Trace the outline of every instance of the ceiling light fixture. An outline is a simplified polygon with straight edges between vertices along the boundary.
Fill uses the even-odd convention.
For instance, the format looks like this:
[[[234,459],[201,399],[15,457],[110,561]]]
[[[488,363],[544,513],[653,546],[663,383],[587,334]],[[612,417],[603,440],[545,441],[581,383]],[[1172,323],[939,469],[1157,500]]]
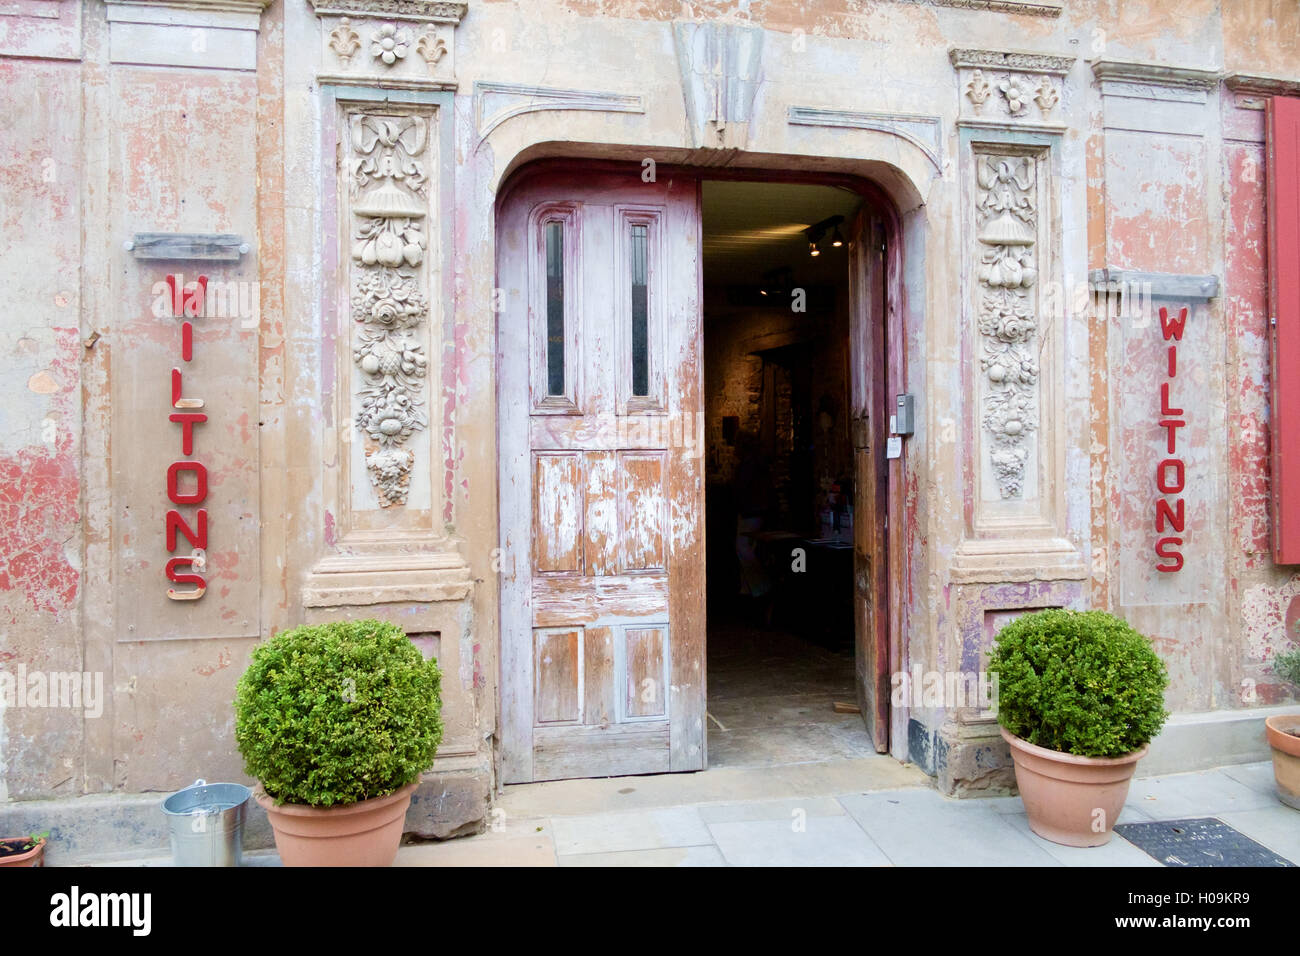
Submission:
[[[840,215],[835,215],[821,221],[803,230],[809,241],[809,255],[815,257],[821,255],[821,242],[828,232],[833,230],[831,245],[835,248],[841,248],[844,244],[844,239],[840,227],[844,221],[844,217]]]

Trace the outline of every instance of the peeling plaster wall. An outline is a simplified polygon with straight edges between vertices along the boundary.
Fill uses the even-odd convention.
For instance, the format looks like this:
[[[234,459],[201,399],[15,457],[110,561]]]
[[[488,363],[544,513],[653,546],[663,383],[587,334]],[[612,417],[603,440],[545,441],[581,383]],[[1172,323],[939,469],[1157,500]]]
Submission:
[[[361,93],[328,77],[342,69],[327,43],[334,23],[305,0],[278,0],[236,29],[251,46],[220,70],[114,53],[112,3],[63,0],[58,18],[0,17],[0,222],[0,284],[11,307],[0,354],[8,402],[1,409],[0,666],[103,673],[109,699],[97,720],[67,709],[10,709],[0,716],[0,799],[175,788],[198,776],[244,779],[231,740],[233,686],[257,640],[300,622],[375,613],[401,619],[447,662],[448,748],[435,770],[492,781],[499,701],[494,205],[510,173],[536,158],[564,156],[847,173],[874,180],[895,204],[903,226],[896,367],[921,414],[901,462],[893,668],[945,671],[976,667],[1006,615],[1041,606],[1110,607],[1152,635],[1171,664],[1170,708],[1185,712],[1287,701],[1266,665],[1300,621],[1300,578],[1268,557],[1268,394],[1262,112],[1215,79],[1192,104],[1198,133],[1160,128],[1161,99],[1104,96],[1090,63],[1098,59],[1297,78],[1297,7],[1285,0],[1067,2],[1057,18],[898,2],[658,2],[472,0],[444,63],[455,87],[371,90],[376,107],[432,110],[447,138],[433,159],[450,190],[429,249],[438,254],[437,393],[432,394],[429,540],[414,550],[437,566],[416,571],[348,544],[358,520],[349,498],[351,421],[343,412],[351,363],[348,323],[339,321],[339,101]],[[1042,410],[1043,527],[1033,539],[991,531],[980,487],[979,340],[972,313],[971,142],[1047,151],[1048,258],[1068,294],[1099,267],[1218,275],[1221,295],[1202,305],[1207,489],[1197,534],[1218,590],[1200,604],[1126,606],[1119,565],[1143,515],[1122,508],[1123,416],[1154,384],[1118,326],[1089,306],[1064,312],[1048,333],[1055,373]],[[157,602],[161,530],[152,521],[176,429],[150,420],[167,370],[170,330],[149,321],[150,284],[166,267],[133,262],[121,241],[148,229],[240,232],[253,251],[224,275],[257,286],[261,313],[254,328],[214,327],[206,344],[234,374],[210,385],[223,425],[209,428],[227,497],[214,589],[197,610]],[[696,18],[766,31],[750,112],[718,132],[687,106],[673,29]],[[974,124],[949,48],[1070,56],[1051,121],[990,132]],[[907,706],[893,714],[890,747],[960,793],[1005,787],[1007,769],[989,720],[948,707]],[[789,108],[874,114],[912,138],[868,124],[791,122]],[[1110,120],[1117,99],[1146,104],[1151,128]],[[592,93],[582,109],[548,109],[547,90]],[[160,41],[145,53],[173,60],[184,47]],[[613,97],[640,97],[639,108],[609,108]],[[484,84],[518,84],[524,91],[486,94]]]
[[[81,500],[82,347],[80,331],[82,138],[79,118],[80,74],[76,64],[51,60],[28,63],[0,58],[0,278],[7,309],[0,335],[0,372],[6,401],[0,407],[0,667],[16,675],[21,664],[30,672],[82,671],[81,598],[82,543]],[[12,707],[0,714],[0,800],[81,792],[83,715],[72,708]]]
[[[1270,378],[1275,372],[1270,366],[1266,217],[1266,154],[1262,114],[1253,97],[1225,93],[1221,107],[1223,122],[1223,187],[1226,209],[1222,227],[1225,285],[1221,306],[1224,312],[1226,425],[1230,437],[1227,459],[1228,527],[1225,576],[1225,611],[1229,626],[1222,679],[1224,706],[1279,704],[1292,698],[1294,691],[1281,683],[1268,665],[1275,654],[1300,645],[1300,572],[1272,563],[1270,534],[1269,433]]]

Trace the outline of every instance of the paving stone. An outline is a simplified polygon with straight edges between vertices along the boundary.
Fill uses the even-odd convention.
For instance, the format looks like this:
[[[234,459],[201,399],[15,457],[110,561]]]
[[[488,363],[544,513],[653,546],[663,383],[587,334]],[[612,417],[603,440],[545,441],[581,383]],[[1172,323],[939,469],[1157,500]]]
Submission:
[[[1003,818],[1025,835],[1037,846],[1065,866],[1078,867],[1141,867],[1162,866],[1159,862],[1117,834],[1113,834],[1109,843],[1099,847],[1068,847],[1046,840],[1031,831],[1026,813],[1003,813]],[[1126,819],[1127,809],[1120,816],[1119,822],[1150,822],[1136,819]]]
[[[559,865],[565,867],[719,867],[728,865],[716,845],[705,845],[624,851],[605,853],[564,855],[560,859]]]
[[[810,816],[802,821],[802,828],[796,831],[791,818],[714,823],[709,824],[709,829],[728,864],[738,866],[886,866],[890,861],[872,839],[848,816]]]
[[[1155,820],[1175,819],[1217,815],[1268,807],[1276,804],[1276,797],[1253,788],[1236,780],[1220,769],[1148,778],[1132,781],[1128,803],[1137,806]]]
[[[704,806],[699,808],[700,815],[706,824],[760,821],[792,821],[796,811],[802,811],[804,817],[845,816],[845,810],[835,798],[823,797]]]
[[[714,841],[695,807],[677,807],[626,812],[555,818],[553,822],[556,849],[559,855],[585,854],[710,844]]]
[[[423,866],[450,867],[553,867],[557,865],[553,834],[547,829],[540,833],[495,838],[489,833],[444,841],[406,845],[400,849],[394,865],[400,867]]]
[[[1275,796],[1276,792],[1276,781],[1273,763],[1269,761],[1225,766],[1220,769],[1223,774],[1253,790],[1270,795]]]
[[[1060,862],[1039,847],[995,810],[982,806],[983,801],[946,799],[934,790],[917,790],[843,796],[838,800],[895,865],[1002,866],[1057,866]]]

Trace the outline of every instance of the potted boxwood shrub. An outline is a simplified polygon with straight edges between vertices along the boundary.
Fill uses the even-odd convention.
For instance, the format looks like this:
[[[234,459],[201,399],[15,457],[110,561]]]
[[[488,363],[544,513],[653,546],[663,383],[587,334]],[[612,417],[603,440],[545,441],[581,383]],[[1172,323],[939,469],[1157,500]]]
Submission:
[[[1162,701],[1168,673],[1147,639],[1122,620],[1105,612],[1051,609],[1028,614],[1006,625],[997,635],[988,670],[997,678],[997,714],[1002,736],[1010,743],[1017,783],[1033,831],[1047,840],[1071,846],[1098,846],[1110,841],[1113,825],[1124,805],[1135,766],[1168,716]]]
[[[431,765],[442,734],[439,668],[434,660],[427,661],[398,626],[373,619],[302,627],[281,633],[256,648],[237,688],[235,737],[248,773],[262,783],[255,797],[268,814],[282,862],[288,866],[388,866],[395,859],[409,802],[421,772]]]
[[[0,867],[44,867],[44,855],[49,834],[47,832],[24,837],[0,839]]]
[[[1279,799],[1287,806],[1300,810],[1300,714],[1287,714],[1266,717],[1266,735],[1272,751],[1275,777]],[[1276,656],[1273,665],[1274,672],[1285,681],[1300,689],[1300,647]]]

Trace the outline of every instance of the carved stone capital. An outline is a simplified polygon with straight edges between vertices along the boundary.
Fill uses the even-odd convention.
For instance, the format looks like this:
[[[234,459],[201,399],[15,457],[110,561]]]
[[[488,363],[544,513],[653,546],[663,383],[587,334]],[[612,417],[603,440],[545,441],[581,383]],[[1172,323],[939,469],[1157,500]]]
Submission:
[[[1058,108],[1064,94],[1064,80],[1075,58],[1023,52],[954,48],[949,51],[950,59],[956,69],[961,97],[959,105],[959,124],[1011,128],[1026,126],[1056,130],[1063,129]]]
[[[323,47],[318,81],[329,84],[414,90],[455,90],[454,31],[467,9],[467,4],[434,0],[310,0],[322,24]]]

